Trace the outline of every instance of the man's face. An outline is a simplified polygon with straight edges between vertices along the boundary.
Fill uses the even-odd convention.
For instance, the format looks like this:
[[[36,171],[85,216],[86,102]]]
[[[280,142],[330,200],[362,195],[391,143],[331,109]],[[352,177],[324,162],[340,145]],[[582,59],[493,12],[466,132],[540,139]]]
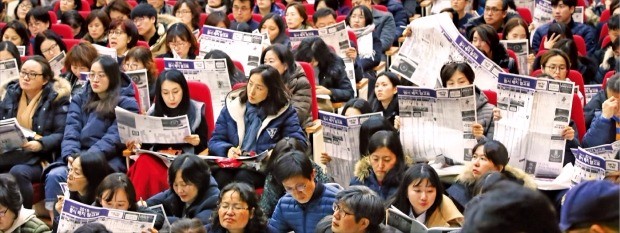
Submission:
[[[150,17],[145,16],[141,17],[134,17],[133,20],[134,24],[135,24],[138,31],[138,34],[142,36],[148,35],[153,29],[154,31],[155,24],[154,26],[155,21],[155,17]]]
[[[251,20],[252,16],[252,10],[250,1],[254,1],[252,0],[246,1],[234,0],[233,5],[233,15],[235,20],[239,23],[244,22],[248,22]]]
[[[298,203],[304,204],[308,202],[311,198],[314,192],[315,187],[314,176],[314,171],[310,179],[304,177],[300,175],[292,177],[283,181],[282,184],[286,192],[290,194]]]
[[[328,15],[328,16],[321,17],[316,20],[315,25],[316,28],[321,28],[333,25],[334,24],[336,24],[336,20],[332,15]]]
[[[366,6],[370,9],[372,9],[371,2],[372,4],[371,0],[352,0],[351,2],[353,6],[354,7],[359,5],[363,5]]]
[[[572,15],[574,11],[574,7],[568,7],[570,6],[564,4],[563,1],[559,1],[557,5],[553,6],[552,7],[552,13],[554,18],[556,22],[561,22],[566,24],[570,22]]]
[[[485,3],[487,4],[486,5],[484,11],[484,19],[486,23],[487,24],[491,25],[502,24],[504,19],[506,15],[506,11],[503,7],[503,1],[501,0],[490,0]]]

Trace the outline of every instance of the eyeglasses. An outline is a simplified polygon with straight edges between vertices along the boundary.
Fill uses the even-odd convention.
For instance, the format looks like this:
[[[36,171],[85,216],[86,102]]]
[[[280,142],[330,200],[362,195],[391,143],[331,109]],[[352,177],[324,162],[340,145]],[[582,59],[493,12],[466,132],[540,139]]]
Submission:
[[[33,6],[30,4],[21,4],[17,7],[21,9],[20,10],[28,12],[27,11],[31,10]]]
[[[491,7],[485,7],[484,10],[484,12],[493,13],[503,12],[504,10],[499,8]]]
[[[233,11],[241,11],[243,12],[248,11],[251,9],[247,7],[243,7],[233,6]]]
[[[143,22],[148,18],[146,17],[137,17],[133,19],[134,24],[139,24]]]
[[[179,10],[174,14],[177,15],[183,15],[189,14],[193,13],[189,10]]]
[[[238,213],[244,210],[249,210],[249,208],[247,207],[242,207],[241,205],[237,205],[221,204],[223,205],[219,205],[219,210],[224,210],[226,211],[231,210],[235,213]]]
[[[3,211],[0,211],[0,217],[4,217],[8,211],[9,209],[8,208]]]
[[[182,41],[178,41],[174,42],[170,42],[169,45],[171,47],[183,47],[189,44],[188,42]]]
[[[59,44],[55,44],[51,45],[48,49],[42,50],[40,51],[44,54],[47,53],[51,53],[55,47],[56,48],[58,45]]]
[[[139,65],[136,63],[125,63],[123,66],[125,70],[137,70]]]
[[[335,203],[333,203],[332,208],[334,212],[334,214],[332,215],[336,216],[336,212],[338,212],[338,216],[339,218],[343,218],[347,216],[345,215],[355,215],[352,213],[348,213],[341,207],[337,204]]]
[[[89,80],[102,80],[103,78],[107,78],[107,75],[106,74],[102,72],[98,73],[90,72],[88,75]]]
[[[27,72],[21,71],[20,73],[20,77],[25,78],[31,79],[35,79],[37,76],[44,75],[41,73]]]
[[[567,70],[567,67],[565,66],[558,66],[552,65],[554,66],[545,66],[546,69],[553,71],[559,72],[563,72]]]
[[[121,30],[113,30],[109,32],[109,35],[119,35],[119,36],[123,34],[125,34],[125,32]]]
[[[39,21],[34,21],[36,22],[32,22],[27,25],[30,27],[35,27],[39,28],[38,27],[42,26],[43,23]]]
[[[294,191],[303,192],[306,188],[306,184],[299,184],[294,187],[296,188],[285,187],[285,191],[288,193],[292,193]]]

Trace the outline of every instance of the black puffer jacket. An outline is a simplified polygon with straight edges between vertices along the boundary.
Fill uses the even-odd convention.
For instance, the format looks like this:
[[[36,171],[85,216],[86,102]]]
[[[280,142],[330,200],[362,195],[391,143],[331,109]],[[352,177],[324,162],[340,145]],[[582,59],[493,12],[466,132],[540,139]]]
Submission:
[[[323,71],[320,70],[318,75],[319,79],[319,85],[320,85],[328,89],[332,92],[331,99],[334,102],[345,102],[349,100],[354,97],[354,91],[351,83],[346,74],[344,61],[339,56],[338,58],[334,53],[333,56],[336,56],[336,62],[332,64],[328,64],[327,70]]]

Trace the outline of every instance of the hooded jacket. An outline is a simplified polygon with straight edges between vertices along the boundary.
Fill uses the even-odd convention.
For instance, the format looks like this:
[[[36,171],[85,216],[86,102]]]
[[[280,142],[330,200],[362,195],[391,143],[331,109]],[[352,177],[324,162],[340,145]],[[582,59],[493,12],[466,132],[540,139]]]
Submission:
[[[171,15],[165,14],[158,14],[157,17],[156,33],[159,37],[155,43],[150,46],[150,49],[154,58],[160,55],[165,54],[168,50],[167,46],[165,42],[166,34],[167,30],[172,24],[181,22],[179,19]]]
[[[606,144],[612,143],[616,140],[617,126],[616,128],[617,118],[613,117],[609,119],[602,116],[602,112],[597,112],[588,130],[584,136],[582,142],[582,146],[585,148],[598,146]]]
[[[365,156],[356,163],[355,167],[354,176],[350,182],[349,186],[358,185],[362,185],[367,187],[374,191],[385,200],[392,196],[397,190],[399,185],[391,186],[381,185],[377,179],[371,165],[370,160],[370,156]],[[409,166],[412,162],[411,158],[406,155],[405,160],[406,166]]]
[[[66,126],[62,143],[61,161],[66,163],[67,156],[84,151],[100,151],[104,153],[111,167],[116,171],[126,171],[126,166],[121,152],[125,145],[120,140],[116,118],[101,118],[95,111],[85,112],[82,108],[89,100],[92,90],[89,81],[84,86],[84,91],[74,96],[69,107],[69,111],[67,115]],[[134,113],[138,113],[138,107],[133,86],[130,78],[126,74],[121,73],[117,106]]]
[[[176,221],[183,218],[198,218],[204,225],[208,224],[213,210],[216,210],[220,192],[217,186],[217,183],[211,175],[209,185],[201,194],[199,191],[198,195],[191,204],[187,205],[170,189],[164,191],[150,198],[146,201],[148,206],[152,206],[162,204],[163,206],[169,221],[172,225]]]
[[[291,99],[291,103],[295,109],[300,123],[302,128],[309,124],[313,120],[310,112],[312,100],[310,83],[301,65],[296,64],[295,71],[292,75],[284,80],[284,81],[292,96]]]
[[[8,230],[4,231],[0,231],[2,233],[44,233],[51,232],[50,228],[42,221],[35,216],[35,210],[26,209],[22,207],[19,212],[16,219],[14,220],[13,224]]]
[[[210,154],[222,157],[227,157],[228,150],[232,147],[240,146],[244,138],[245,130],[245,123],[246,103],[241,103],[240,97],[233,98],[244,89],[240,89],[231,92],[227,97],[226,105],[222,110],[216,122],[216,126],[211,139],[208,144]],[[260,128],[257,134],[256,149],[259,153],[273,148],[278,141],[284,137],[290,137],[295,138],[303,142],[307,145],[305,135],[299,123],[299,119],[295,111],[291,105],[287,104],[274,115],[269,115],[263,120]]]
[[[460,211],[462,211],[467,203],[476,195],[472,193],[476,180],[472,171],[473,163],[469,162],[471,163],[466,163],[462,173],[457,176],[456,182],[449,187],[446,192]],[[532,177],[524,172],[523,170],[506,165],[501,173],[509,179],[523,185],[524,187],[532,189],[536,189],[537,187]]]
[[[41,98],[32,119],[32,130],[43,137],[39,141],[42,145],[42,149],[40,152],[32,153],[27,152],[21,153],[21,163],[34,164],[41,159],[52,161],[52,155],[60,153],[60,146],[63,136],[71,91],[71,87],[67,81],[63,79],[53,79],[43,86]],[[19,84],[19,80],[15,79],[0,87],[0,92],[5,92],[0,105],[0,119],[3,120],[16,117],[18,110],[19,102],[22,94],[22,90]]]

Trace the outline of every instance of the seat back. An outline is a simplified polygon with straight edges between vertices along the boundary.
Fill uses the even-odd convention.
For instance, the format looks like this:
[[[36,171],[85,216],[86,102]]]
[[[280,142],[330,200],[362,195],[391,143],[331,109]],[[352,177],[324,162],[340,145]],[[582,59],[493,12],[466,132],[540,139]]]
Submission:
[[[610,11],[609,9],[605,9],[601,14],[599,21],[599,22],[604,23],[605,23],[609,20],[610,16],[611,16]]]
[[[314,70],[312,66],[309,63],[305,62],[297,62],[303,69],[309,82],[311,89],[311,109],[312,119],[314,120],[318,119],[318,104],[316,96],[316,83],[314,77]]]
[[[206,119],[205,118],[208,128],[207,136],[210,140],[210,138],[215,127],[212,103],[212,99],[209,88],[206,84],[196,81],[188,81],[188,83],[190,98],[196,101],[203,102],[205,106],[205,110],[204,114]]]
[[[571,114],[571,121],[572,119],[578,132],[578,139],[581,141],[586,132],[585,119],[583,107],[577,94],[574,94],[573,97],[572,107]]]
[[[384,12],[388,12],[388,8],[386,6],[378,4],[373,4],[372,7],[377,10]]]
[[[205,23],[208,16],[209,15],[205,13],[201,13],[199,17],[199,26],[200,31],[202,31],[202,27]]]
[[[158,71],[158,75],[165,70],[165,66],[164,59],[162,58],[154,58],[154,62]]]
[[[608,35],[606,36],[605,36],[601,43],[601,48],[605,48],[610,42],[611,44],[611,41],[609,35]]]
[[[139,114],[143,114],[143,113],[148,110],[142,109],[141,97],[137,86],[132,80],[131,82],[132,86],[134,90],[134,96],[137,102],[138,106],[138,112]]]
[[[608,32],[609,30],[607,22],[606,24],[605,22],[601,28],[599,35],[599,42],[603,40],[602,39],[606,37],[607,35],[608,37]]]
[[[349,39],[352,44],[353,42],[353,44],[357,50],[357,38],[355,34],[352,30],[347,30]]]
[[[303,5],[306,11],[306,13],[308,16],[308,18],[312,18],[312,14],[313,15],[315,11],[314,9],[314,5],[309,3],[303,3]]]
[[[78,12],[83,19],[86,20],[86,19],[90,13],[92,11],[78,11]]]
[[[51,24],[51,30],[53,31],[61,37],[61,39],[72,39],[74,38],[72,30],[70,26],[63,24]]]
[[[72,50],[70,49],[74,48],[73,47],[81,42],[81,40],[77,39],[62,39],[63,43],[64,42],[67,49],[67,52]]]
[[[585,83],[582,76],[580,72],[576,70],[570,70],[570,71],[567,76],[567,78],[574,82],[578,87],[579,91],[582,95],[583,96],[585,97]],[[585,105],[585,99],[584,97],[583,103],[584,107]]]
[[[236,68],[240,71],[245,74],[245,71],[242,63],[238,61],[233,60],[233,62]]]
[[[346,20],[347,15],[338,15],[336,19],[336,22],[341,22]]]
[[[587,50],[586,46],[585,41],[580,35],[573,35],[573,38],[578,50],[579,55],[582,56],[586,56],[587,54]]]
[[[521,7],[517,7],[517,11],[518,13],[521,17],[528,25],[532,23],[533,18],[532,17],[531,11],[527,8]]]
[[[616,72],[612,70],[613,71],[609,71],[605,74],[602,84],[603,91],[606,87],[606,86],[608,79],[612,77]]]
[[[50,21],[52,25],[55,24],[59,23],[58,22],[58,17],[54,11],[48,11],[48,12],[50,16]]]
[[[497,104],[497,93],[495,91],[491,90],[483,90],[483,92],[487,98],[489,103],[492,104],[496,106]]]
[[[147,48],[151,49],[150,48],[149,44],[145,41],[141,40],[138,40],[136,46],[141,46]]]

